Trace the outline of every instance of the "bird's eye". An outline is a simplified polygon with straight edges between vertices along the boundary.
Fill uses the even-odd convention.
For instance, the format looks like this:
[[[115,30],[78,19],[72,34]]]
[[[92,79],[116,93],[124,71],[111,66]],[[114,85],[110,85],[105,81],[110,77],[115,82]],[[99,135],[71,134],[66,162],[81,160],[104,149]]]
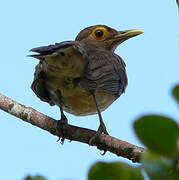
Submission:
[[[103,36],[104,32],[101,30],[97,30],[94,32],[96,37],[99,38],[101,38]]]
[[[106,28],[104,27],[99,27],[95,28],[92,32],[91,35],[95,40],[99,40],[100,41],[106,39],[108,35],[108,32]]]

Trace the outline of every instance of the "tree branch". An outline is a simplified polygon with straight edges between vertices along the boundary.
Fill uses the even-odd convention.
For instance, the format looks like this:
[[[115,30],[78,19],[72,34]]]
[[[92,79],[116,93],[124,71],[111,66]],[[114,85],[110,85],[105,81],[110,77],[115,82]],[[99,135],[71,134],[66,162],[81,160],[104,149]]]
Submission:
[[[84,128],[74,126],[70,125],[64,125],[60,124],[57,120],[51,118],[33,109],[34,108],[27,107],[14,101],[11,99],[1,94],[0,95],[0,109],[4,110],[4,111],[13,115],[23,120],[47,131],[54,135],[59,136],[57,137],[68,139],[72,141],[76,141],[84,143],[89,144],[89,139],[97,132],[92,130]],[[112,153],[116,154],[117,156],[121,156],[130,160],[133,162],[139,162],[141,156],[144,152],[144,148],[138,147],[129,143],[115,138],[108,135],[103,134],[101,135],[100,135],[96,143],[92,145],[95,146],[99,149],[105,151],[109,151]]]

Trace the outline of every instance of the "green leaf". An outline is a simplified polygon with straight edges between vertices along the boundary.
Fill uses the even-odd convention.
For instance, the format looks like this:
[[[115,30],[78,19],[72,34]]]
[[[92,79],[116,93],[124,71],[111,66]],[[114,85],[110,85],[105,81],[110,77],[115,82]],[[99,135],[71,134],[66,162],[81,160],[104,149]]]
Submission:
[[[172,174],[171,174],[173,166],[173,161],[171,159],[161,156],[158,154],[151,152],[146,152],[142,157],[141,162],[142,160],[142,167],[150,178],[150,179],[154,180],[165,179],[167,177],[171,177]]]
[[[47,180],[41,176],[36,176],[34,177],[28,176],[23,180]]]
[[[140,118],[134,122],[134,128],[136,133],[139,138],[151,151],[170,157],[174,157],[177,153],[177,139],[179,139],[179,128],[176,122],[169,118],[157,115],[150,115],[148,116],[144,116]]]
[[[172,93],[177,102],[179,103],[179,85],[177,85],[173,88]]]
[[[179,180],[179,172],[174,172],[171,176],[170,174],[170,179],[173,180]]]
[[[139,169],[128,165],[123,163],[116,162],[110,163],[99,162],[95,164],[91,167],[91,168],[88,174],[88,180],[132,180],[143,180]]]

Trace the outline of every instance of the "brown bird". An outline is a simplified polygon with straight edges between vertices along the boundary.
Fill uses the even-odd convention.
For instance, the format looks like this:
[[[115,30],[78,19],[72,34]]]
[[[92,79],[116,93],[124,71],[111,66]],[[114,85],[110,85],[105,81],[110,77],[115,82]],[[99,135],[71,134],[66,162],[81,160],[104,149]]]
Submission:
[[[40,61],[36,68],[34,76],[34,80],[31,87],[35,94],[43,101],[47,102],[51,105],[56,105],[60,107],[62,123],[67,123],[67,119],[64,114],[63,110],[71,114],[78,116],[83,116],[87,115],[98,114],[100,122],[100,125],[96,134],[95,137],[99,136],[102,133],[108,134],[104,123],[102,119],[101,112],[110,106],[124,92],[127,85],[127,77],[125,68],[125,64],[121,57],[114,53],[114,51],[119,44],[130,38],[138,35],[142,33],[142,31],[138,30],[116,31],[116,30],[104,25],[98,25],[92,26],[86,28],[79,33],[74,41],[65,41],[54,45],[44,46],[32,49],[30,50],[39,54],[29,56],[39,59]]]

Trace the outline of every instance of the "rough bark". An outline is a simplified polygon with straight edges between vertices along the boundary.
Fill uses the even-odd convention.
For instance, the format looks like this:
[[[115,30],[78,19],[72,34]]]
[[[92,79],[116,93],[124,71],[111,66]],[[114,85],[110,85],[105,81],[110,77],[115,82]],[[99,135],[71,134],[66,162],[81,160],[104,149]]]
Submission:
[[[72,141],[77,141],[83,143],[89,144],[89,141],[91,137],[93,137],[96,132],[92,130],[84,128],[74,126],[67,124],[69,125],[64,125],[60,123],[59,122],[59,121],[49,117],[37,111],[30,107],[27,107],[14,101],[11,99],[1,94],[0,95],[0,109],[4,110],[4,111],[13,115],[20,119],[49,132],[52,134],[57,136],[62,139],[62,143],[64,139],[68,139]],[[99,136],[97,140],[92,146],[96,146],[99,150],[104,150],[104,152],[108,151],[117,155],[117,156],[121,156],[130,160],[133,162],[140,162],[140,158],[143,153],[144,153],[144,149],[140,147],[136,146],[124,141],[115,138],[108,135],[103,134]]]

